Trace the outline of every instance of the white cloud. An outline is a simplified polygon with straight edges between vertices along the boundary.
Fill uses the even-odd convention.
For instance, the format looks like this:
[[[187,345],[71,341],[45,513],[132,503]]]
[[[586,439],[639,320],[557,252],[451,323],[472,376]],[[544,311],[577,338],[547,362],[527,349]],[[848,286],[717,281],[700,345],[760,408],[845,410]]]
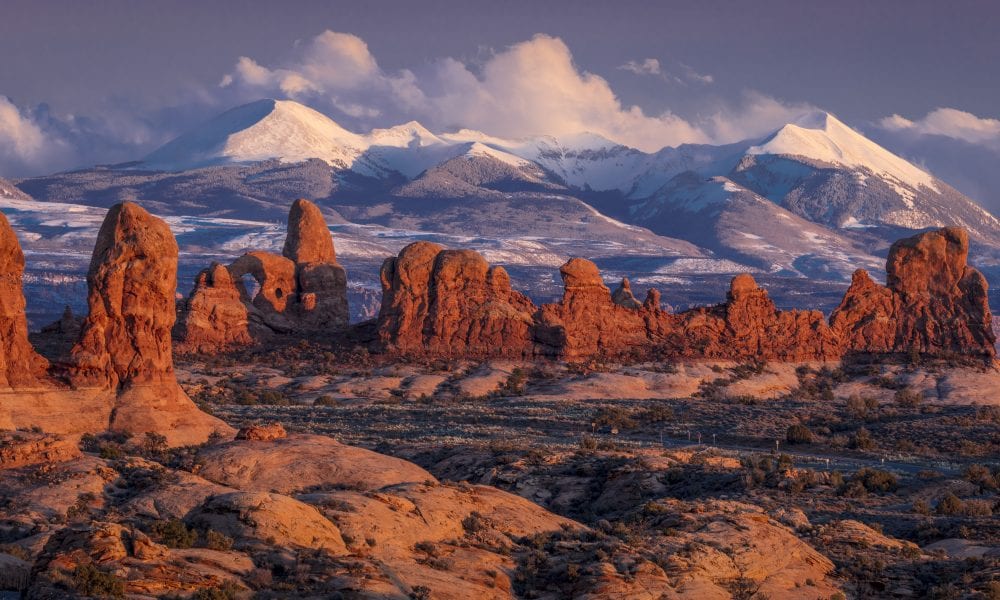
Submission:
[[[1000,147],[1000,120],[992,118],[982,118],[968,112],[952,108],[939,108],[930,112],[922,118],[915,121],[896,114],[881,119],[878,124],[881,128],[889,131],[904,132],[920,135],[939,135],[965,141],[974,144],[994,146]]]
[[[662,75],[662,70],[659,60],[654,58],[647,58],[640,62],[633,60],[628,61],[617,68],[628,71],[638,75]]]
[[[726,143],[755,138],[768,134],[788,123],[793,122],[805,114],[817,110],[815,106],[805,103],[787,103],[757,92],[746,92],[738,105],[728,107],[718,110],[708,118],[704,127],[716,143]]]
[[[70,148],[63,140],[53,137],[28,115],[24,114],[5,96],[0,95],[0,176],[15,176],[22,175],[54,161],[64,161],[69,157]]]
[[[578,69],[568,48],[560,38],[540,35],[491,55],[475,72],[471,66],[452,58],[444,58],[425,67],[420,77],[408,69],[388,74],[380,66],[363,40],[353,35],[326,31],[307,43],[294,60],[275,67],[264,66],[244,56],[222,80],[221,87],[240,89],[255,97],[265,94],[281,95],[313,103],[317,108],[334,110],[359,120],[361,126],[387,125],[386,119],[406,120],[417,119],[434,128],[464,127],[504,136],[553,135],[589,131],[644,150],[654,150],[679,143],[711,141],[702,130],[668,111],[653,115],[646,114],[640,107],[623,105],[604,77]],[[657,59],[648,59],[634,65],[637,70],[655,74],[661,69]]]

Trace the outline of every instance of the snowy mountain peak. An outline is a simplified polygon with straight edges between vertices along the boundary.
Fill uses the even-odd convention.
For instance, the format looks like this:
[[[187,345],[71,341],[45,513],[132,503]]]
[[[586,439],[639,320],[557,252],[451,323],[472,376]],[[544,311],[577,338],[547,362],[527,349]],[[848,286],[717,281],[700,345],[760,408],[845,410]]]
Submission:
[[[828,112],[817,111],[805,115],[794,122],[786,125],[757,145],[750,147],[746,153],[750,155],[780,155],[801,157],[826,163],[854,168],[866,168],[877,175],[886,176],[897,182],[918,190],[922,185],[938,192],[933,176],[883,148],[849,127]]]
[[[293,101],[267,99],[254,102],[229,110],[196,129],[177,138],[146,157],[144,166],[169,170],[179,170],[204,166],[232,163],[247,163],[277,158],[285,162],[301,162],[314,157],[343,168],[349,167],[366,146],[362,137],[345,129],[328,117],[308,107]]]

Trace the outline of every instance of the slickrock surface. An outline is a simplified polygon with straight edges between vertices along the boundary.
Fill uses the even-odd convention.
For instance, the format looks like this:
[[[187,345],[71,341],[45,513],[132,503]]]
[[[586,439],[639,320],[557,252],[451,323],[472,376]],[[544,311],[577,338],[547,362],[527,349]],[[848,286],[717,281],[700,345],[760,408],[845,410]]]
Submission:
[[[22,278],[25,264],[24,256],[16,236],[5,216],[0,213],[0,387],[28,387],[38,385],[40,379],[44,378],[48,362],[36,353],[29,342],[25,309],[26,305],[22,287]]]
[[[378,323],[378,336],[384,347],[397,352],[417,352],[424,348],[443,355],[484,354],[519,356],[530,353],[532,317],[535,307],[527,297],[511,289],[510,278],[503,268],[490,266],[477,252],[466,250],[444,250],[441,246],[426,242],[416,242],[405,247],[397,257],[386,259],[381,270],[383,301]]]
[[[240,291],[228,268],[217,263],[211,265],[196,276],[194,288],[185,303],[176,327],[177,350],[185,352],[212,352],[249,345],[253,343],[249,328],[249,312],[241,297]]]
[[[255,491],[272,491],[288,494],[302,491],[328,489],[336,486],[362,490],[378,489],[390,485],[409,482],[436,481],[431,474],[410,462],[378,454],[364,449],[342,444],[329,437],[314,435],[295,435],[270,441],[239,440],[205,449],[199,455],[205,466],[198,472],[201,477],[219,484],[239,489]]]

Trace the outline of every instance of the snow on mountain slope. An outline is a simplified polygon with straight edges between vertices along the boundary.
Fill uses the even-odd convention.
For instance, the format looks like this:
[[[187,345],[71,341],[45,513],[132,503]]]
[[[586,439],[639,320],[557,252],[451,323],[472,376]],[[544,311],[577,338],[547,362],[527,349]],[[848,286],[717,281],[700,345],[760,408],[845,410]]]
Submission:
[[[750,147],[746,153],[752,155],[777,155],[798,156],[836,165],[867,169],[878,175],[895,180],[912,188],[926,187],[939,192],[931,175],[869,140],[826,112],[815,112],[800,118],[797,122],[785,125],[761,144]],[[900,193],[913,196],[910,191],[900,188]]]
[[[8,199],[25,201],[31,199],[30,196],[26,194],[10,182],[0,177],[0,199]]]
[[[883,262],[872,255],[860,244],[826,227],[806,220],[725,177],[704,178],[689,171],[676,176],[653,197],[631,208],[632,217],[661,235],[681,237],[713,251],[717,256],[743,264],[750,264],[760,271],[788,275],[797,275],[817,279],[846,279],[857,267],[876,268]]]
[[[233,163],[248,163],[278,158],[284,162],[301,162],[315,157],[339,168],[349,168],[367,146],[364,138],[341,127],[331,119],[313,109],[292,101],[281,101],[268,99],[255,102],[232,109],[213,119],[199,128],[177,138],[146,157],[143,167],[176,171],[206,166]]]

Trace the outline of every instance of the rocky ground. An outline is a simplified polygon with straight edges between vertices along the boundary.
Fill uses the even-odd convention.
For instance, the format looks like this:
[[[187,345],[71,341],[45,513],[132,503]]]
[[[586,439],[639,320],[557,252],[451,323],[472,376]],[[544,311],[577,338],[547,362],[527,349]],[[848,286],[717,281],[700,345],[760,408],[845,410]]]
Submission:
[[[891,363],[753,363],[701,362],[633,365],[450,361],[389,361],[381,357],[338,354],[321,346],[301,343],[270,351],[269,368],[248,373],[238,365],[252,354],[183,362],[179,376],[189,394],[215,414],[238,426],[277,419],[292,431],[318,433],[417,463],[440,480],[496,486],[605,534],[660,569],[675,591],[690,597],[829,598],[840,592],[849,597],[995,597],[1000,591],[1000,477],[1000,370],[984,362],[900,359]],[[555,542],[541,546],[531,588],[514,586],[524,596],[561,597]]]

